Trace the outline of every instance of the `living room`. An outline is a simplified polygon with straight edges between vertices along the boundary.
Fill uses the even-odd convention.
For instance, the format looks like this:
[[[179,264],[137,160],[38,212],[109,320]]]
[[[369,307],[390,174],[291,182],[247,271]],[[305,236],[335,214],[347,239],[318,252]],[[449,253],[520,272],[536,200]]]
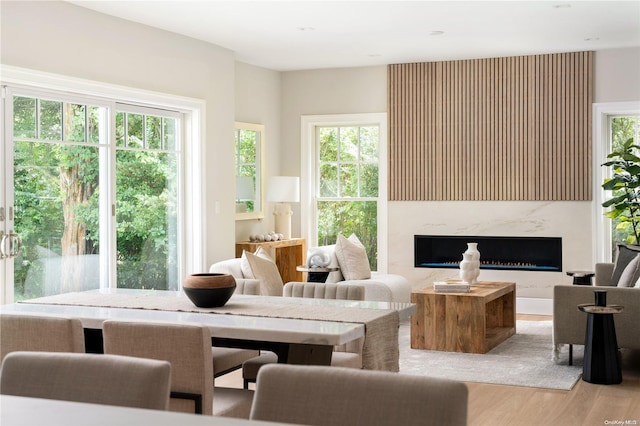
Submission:
[[[234,257],[234,245],[252,234],[269,232],[274,227],[270,207],[262,220],[235,221],[235,192],[229,184],[235,175],[232,138],[235,122],[261,123],[265,126],[267,146],[265,150],[266,175],[302,176],[301,116],[383,113],[388,111],[387,65],[279,71],[239,61],[232,50],[184,36],[103,14],[65,2],[5,2],[1,6],[2,32],[1,61],[3,77],[12,76],[14,84],[29,84],[28,70],[36,81],[54,77],[87,90],[92,82],[204,101],[202,138],[205,142],[203,176],[199,182],[194,180],[194,193],[202,193],[199,210],[206,213],[202,226],[192,233],[202,246],[189,261],[187,271],[203,271],[214,262]],[[603,210],[594,199],[581,201],[388,201],[387,262],[381,267],[388,272],[403,275],[417,288],[455,276],[453,270],[414,268],[413,235],[492,235],[561,237],[563,241],[563,272],[531,272],[483,271],[480,279],[517,282],[520,313],[550,314],[553,285],[571,283],[568,270],[591,270],[596,262],[608,260],[606,247],[598,241],[597,225]],[[640,101],[640,39],[627,47],[594,51],[593,102],[617,104]],[[305,236],[301,205],[293,204],[292,236]],[[593,194],[600,188],[594,147],[592,176]],[[508,396],[509,390],[501,390],[499,396]]]

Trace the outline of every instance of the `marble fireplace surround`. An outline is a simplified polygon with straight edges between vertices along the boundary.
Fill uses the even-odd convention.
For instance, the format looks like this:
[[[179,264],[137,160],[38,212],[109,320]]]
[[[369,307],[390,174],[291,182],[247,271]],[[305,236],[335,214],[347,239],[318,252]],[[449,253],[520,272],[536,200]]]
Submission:
[[[457,269],[414,268],[414,235],[450,235],[562,237],[562,272],[533,271],[481,270],[479,280],[504,281],[514,281],[517,285],[517,312],[522,313],[551,313],[552,288],[557,284],[569,284],[573,281],[565,273],[570,270],[592,270],[594,266],[595,251],[594,242],[593,201],[403,201],[388,203],[388,272],[401,274],[409,280],[414,288],[422,288],[434,282],[457,277]]]

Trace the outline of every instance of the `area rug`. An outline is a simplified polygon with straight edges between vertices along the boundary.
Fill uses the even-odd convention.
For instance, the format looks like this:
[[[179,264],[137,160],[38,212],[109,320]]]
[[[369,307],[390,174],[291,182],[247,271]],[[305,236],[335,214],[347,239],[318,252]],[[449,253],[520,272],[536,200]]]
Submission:
[[[565,390],[571,390],[581,376],[583,359],[582,346],[574,346],[574,361],[572,366],[568,366],[567,347],[561,352],[560,361],[557,365],[552,358],[552,321],[516,321],[516,334],[505,341],[486,354],[470,354],[438,351],[416,350],[410,348],[410,323],[405,321],[401,323],[399,336],[400,348],[400,373],[452,379],[461,381],[543,388]]]

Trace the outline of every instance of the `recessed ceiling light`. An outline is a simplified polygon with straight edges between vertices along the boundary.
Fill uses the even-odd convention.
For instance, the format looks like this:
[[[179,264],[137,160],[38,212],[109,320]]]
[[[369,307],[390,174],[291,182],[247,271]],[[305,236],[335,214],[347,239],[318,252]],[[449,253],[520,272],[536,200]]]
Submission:
[[[372,53],[367,55],[372,58],[377,57],[381,57],[382,55],[378,53]]]
[[[316,29],[313,27],[298,27],[298,30],[301,31],[313,31]]]
[[[428,34],[431,36],[439,36],[444,34],[444,31],[438,30],[434,30],[436,31],[432,31]]]
[[[556,4],[551,7],[558,9],[565,8],[571,8],[571,4],[565,3],[561,4]]]
[[[583,40],[588,41],[590,42],[593,41],[598,41],[599,39],[599,37],[588,37]]]

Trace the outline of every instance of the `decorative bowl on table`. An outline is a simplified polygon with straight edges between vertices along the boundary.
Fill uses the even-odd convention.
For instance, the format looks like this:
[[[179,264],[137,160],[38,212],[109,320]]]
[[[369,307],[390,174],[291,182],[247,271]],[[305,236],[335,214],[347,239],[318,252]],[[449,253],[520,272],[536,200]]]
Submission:
[[[213,273],[201,273],[189,275],[185,278],[182,285],[183,291],[195,306],[203,308],[221,307],[228,301],[234,292],[236,287],[236,282],[233,276],[229,274]]]

